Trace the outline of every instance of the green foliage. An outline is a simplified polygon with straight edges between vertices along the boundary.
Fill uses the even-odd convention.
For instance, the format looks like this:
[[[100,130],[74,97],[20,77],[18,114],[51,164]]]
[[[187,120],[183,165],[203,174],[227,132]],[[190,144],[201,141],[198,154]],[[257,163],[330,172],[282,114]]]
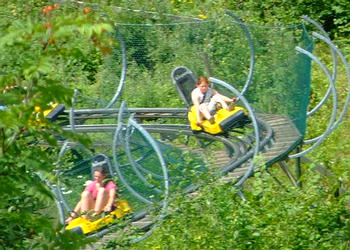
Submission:
[[[50,249],[67,244],[74,248],[83,244],[76,236],[58,235],[56,226],[57,216],[43,216],[44,212],[52,206],[53,202],[52,194],[41,177],[52,178],[52,173],[57,155],[55,148],[57,146],[56,139],[58,135],[69,136],[60,129],[57,125],[51,124],[41,115],[38,121],[32,112],[39,107],[47,110],[50,102],[69,103],[72,94],[71,83],[78,79],[82,79],[80,75],[94,72],[85,65],[96,63],[89,58],[92,50],[94,55],[98,55],[96,48],[105,44],[103,30],[109,31],[112,27],[102,20],[99,15],[84,14],[83,9],[79,9],[68,6],[51,7],[50,11],[43,12],[44,3],[36,1],[29,1],[24,4],[20,1],[7,5],[2,1],[0,9],[2,13],[6,12],[8,16],[1,16],[0,44],[0,66],[2,73],[0,77],[0,103],[6,107],[0,114],[0,157],[1,167],[0,171],[1,181],[0,222],[1,220],[0,245],[10,249],[46,248]]]
[[[76,249],[87,243],[85,239],[69,232],[59,233],[62,225],[57,225],[56,211],[47,213],[53,206],[53,197],[41,177],[53,179],[52,172],[55,168],[57,136],[71,137],[53,124],[44,125],[33,117],[34,107],[48,108],[51,101],[70,104],[73,87],[86,94],[96,94],[107,99],[114,93],[117,77],[121,69],[119,46],[109,21],[121,22],[144,21],[154,23],[168,20],[166,15],[155,15],[148,18],[117,12],[112,5],[119,4],[124,7],[180,15],[197,16],[201,18],[222,16],[226,8],[238,13],[244,20],[271,25],[300,22],[300,16],[305,14],[321,22],[333,37],[348,43],[350,13],[347,0],[297,1],[192,1],[184,0],[154,1],[135,0],[131,1],[99,1],[100,8],[111,18],[107,20],[89,4],[84,6],[65,4],[44,13],[44,9],[51,1],[8,1],[0,0],[0,105],[7,106],[0,114],[0,246],[9,249]],[[254,178],[246,192],[247,202],[241,202],[233,189],[213,184],[204,187],[202,195],[192,200],[180,199],[174,205],[181,208],[169,217],[150,240],[138,244],[133,248],[190,249],[243,249],[286,248],[290,249],[329,248],[346,249],[349,245],[349,222],[347,196],[334,197],[338,182],[308,172],[304,178],[306,185],[302,190],[290,189],[286,192],[276,185],[270,177],[265,175]],[[173,36],[172,31],[177,27],[163,27],[149,37],[135,28],[130,37],[136,38],[142,43],[138,50],[131,50],[128,55],[129,67],[126,89],[123,96],[130,106],[147,107],[178,107],[183,105],[169,79],[170,70],[186,61],[190,68],[201,73],[205,71],[199,54],[204,52],[212,55],[213,67],[217,76],[226,77],[241,86],[247,73],[247,62],[240,59],[249,55],[245,41],[230,37],[236,46],[235,55],[218,34],[230,34],[226,26],[214,23],[207,34],[190,26]],[[349,143],[347,121],[324,145],[312,153],[315,159],[329,167],[347,184],[349,179],[348,167]],[[279,62],[262,57],[257,81],[268,83],[278,82],[286,77],[287,71],[281,70],[271,75],[263,74],[272,65]],[[291,93],[281,93],[284,88],[275,89],[271,87],[264,89],[273,101],[273,105],[266,99],[259,98],[259,106],[275,112],[272,108],[279,108],[277,101],[286,99]],[[319,133],[328,122],[327,115],[321,115],[310,123],[310,137]],[[276,48],[277,41],[272,41],[267,38],[262,49],[274,48],[280,58],[287,56],[281,53],[286,47]],[[313,86],[310,104],[316,104],[322,97],[322,86]],[[197,164],[194,156],[184,154],[185,161]],[[314,79],[318,82],[322,73],[317,72]],[[186,168],[194,176],[198,172]],[[177,44],[178,38],[187,42]],[[258,38],[263,38],[267,34],[261,33]],[[84,13],[84,8],[89,8],[89,13]],[[172,167],[176,168],[179,164],[174,163]]]
[[[267,0],[221,1],[198,1],[174,0],[169,2],[171,2],[175,11],[183,13],[184,12],[194,14],[204,14],[210,17],[214,15],[220,14],[222,15],[224,10],[227,9],[237,13],[247,21],[255,23],[261,23],[271,25],[275,25],[299,23],[302,15],[306,15],[320,22],[324,27],[326,31],[330,33],[331,37],[345,38],[349,35],[350,29],[349,25],[350,13],[348,6],[348,1],[344,0],[338,0],[334,1],[330,0],[315,1],[309,0],[303,0],[297,1],[289,0],[281,1]]]
[[[312,172],[308,172],[306,176],[309,180],[303,190],[291,188],[287,192],[283,189],[269,176],[265,174],[254,180],[251,191],[244,190],[248,201],[244,202],[236,195],[236,190],[228,186],[220,186],[213,184],[201,189],[201,195],[191,200],[187,199],[180,199],[177,203],[179,210],[171,215],[161,226],[148,241],[137,244],[133,249],[265,249],[309,249],[318,248],[325,249],[329,248],[346,249],[349,243],[348,229],[350,225],[346,204],[347,196],[335,197],[333,192],[338,184],[329,182],[323,177]]]
[[[217,187],[213,184],[203,190],[201,197],[193,200],[182,200],[175,204],[181,209],[166,219],[161,227],[149,241],[138,244],[133,248],[138,249],[148,248],[153,249],[237,249],[252,248],[256,249],[279,248],[293,249],[328,248],[347,249],[349,239],[347,235],[349,226],[346,197],[337,198],[333,194],[338,184],[333,178],[330,183],[312,172],[305,175],[305,182],[309,184],[302,190],[291,189],[287,192],[276,185],[269,176],[254,177],[252,187],[246,194],[249,202],[243,204],[234,192],[224,187]],[[296,3],[291,1],[284,5],[280,3],[248,1],[240,2],[214,1],[170,1],[174,8],[174,12],[189,13],[193,16],[204,13],[211,17],[222,14],[226,8],[239,13],[245,20],[272,25],[300,22],[300,16],[305,13],[327,25],[326,29],[336,36],[345,36],[339,30],[331,25],[333,21],[327,19],[327,13],[331,13],[335,7],[330,7],[330,2],[299,1]],[[259,76],[254,81],[271,83],[255,87],[266,95],[259,99],[257,107],[272,112],[282,112],[291,107],[279,105],[279,101],[283,101],[293,93],[284,90],[294,88],[289,85],[288,81],[283,84],[275,84],[290,78],[297,83],[301,80],[289,75],[291,71],[304,68],[297,60],[284,69],[273,72],[268,72],[272,65],[281,66],[276,58],[280,59],[288,56],[283,53],[289,45],[282,40],[290,30],[286,30],[276,40],[270,39],[273,32],[254,33],[264,42],[259,49],[275,51],[277,57],[269,58],[265,57],[259,58]],[[130,82],[131,88],[126,90],[125,99],[138,106],[160,106],[163,99],[157,95],[160,91],[153,92],[152,85],[158,88],[157,81],[142,87],[149,81],[162,78],[155,76],[152,68],[156,68],[151,56],[146,62],[137,64],[131,68]],[[203,51],[218,55],[224,61],[214,60],[218,70],[214,73],[227,78],[226,72],[241,67],[235,60],[224,56],[233,52],[216,36],[202,36],[191,29],[189,33],[183,28],[181,35],[194,42],[189,47],[197,45],[202,38],[206,44],[215,44],[214,49],[204,47]],[[337,139],[331,139],[319,149],[315,151],[316,158],[325,163],[348,182],[347,160],[341,164],[341,159],[347,159],[348,151],[340,154],[341,134],[346,134],[343,129]],[[310,125],[312,135],[318,134],[327,123],[327,114],[322,113]],[[159,43],[152,44],[152,51],[148,47],[143,53],[153,51],[154,55],[165,50],[168,57],[174,56]],[[203,68],[197,65],[202,63],[197,57],[187,62],[196,72],[203,72]],[[318,87],[313,86],[312,104],[323,96]],[[244,47],[246,43],[238,40],[237,57],[247,53]],[[322,80],[322,72],[317,71],[314,84],[327,86]],[[171,48],[171,40],[163,32],[167,46]],[[225,27],[215,26],[218,33],[225,32]],[[294,54],[294,45],[289,48],[288,53]],[[180,49],[177,54],[183,59],[184,52]],[[309,73],[299,73],[307,78]],[[302,38],[304,34],[299,34],[295,37]],[[190,54],[188,47],[183,50]],[[232,80],[237,76],[231,73]],[[145,34],[141,40],[145,43]],[[140,88],[138,82],[144,83]],[[166,75],[167,70],[160,72]],[[150,100],[149,96],[157,96]],[[245,71],[237,73],[244,75]],[[137,66],[143,63],[143,67]],[[168,86],[162,86],[167,90]],[[324,53],[325,49],[319,52]]]

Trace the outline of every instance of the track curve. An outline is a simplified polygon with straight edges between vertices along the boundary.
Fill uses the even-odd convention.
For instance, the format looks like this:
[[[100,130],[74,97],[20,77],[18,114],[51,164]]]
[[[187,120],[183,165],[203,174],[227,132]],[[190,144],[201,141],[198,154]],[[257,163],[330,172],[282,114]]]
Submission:
[[[192,150],[206,158],[207,154],[206,145],[215,142],[222,144],[222,149],[218,150],[206,160],[210,165],[210,170],[219,177],[218,181],[222,183],[235,183],[249,170],[250,163],[253,159],[254,135],[249,127],[244,131],[234,130],[226,134],[220,135],[212,135],[205,133],[193,133],[188,124],[172,124],[156,123],[158,118],[165,119],[175,119],[182,120],[186,119],[186,115],[187,109],[181,108],[129,108],[128,111],[139,123],[146,131],[157,138],[163,143],[170,143],[171,145],[184,150]],[[269,166],[278,161],[288,156],[288,154],[302,142],[303,138],[291,120],[286,116],[267,114],[256,114],[259,127],[260,142],[259,151],[265,165]],[[78,121],[83,121],[100,119],[100,121],[114,119],[118,117],[119,113],[119,109],[112,109],[90,110],[74,110],[74,128],[70,125],[64,125],[62,130],[74,131],[78,133],[112,132],[116,130],[117,125],[112,123],[82,124]],[[134,216],[130,221],[132,225],[141,229],[149,228],[154,223],[154,219],[145,212],[142,211]],[[190,148],[188,144],[184,143],[173,143],[174,139],[180,137],[192,137],[204,142],[199,148]],[[118,226],[114,226],[89,237],[101,237],[114,231]],[[183,192],[188,193],[195,193],[197,185],[191,185]],[[115,232],[101,239],[100,244],[111,238],[116,237]]]

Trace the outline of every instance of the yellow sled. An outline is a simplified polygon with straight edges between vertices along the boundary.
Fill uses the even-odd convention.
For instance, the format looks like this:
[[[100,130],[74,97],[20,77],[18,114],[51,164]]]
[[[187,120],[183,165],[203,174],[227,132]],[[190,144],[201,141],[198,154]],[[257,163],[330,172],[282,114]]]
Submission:
[[[73,231],[77,233],[84,234],[88,234],[92,232],[102,228],[110,224],[117,219],[121,218],[131,211],[132,210],[130,206],[127,201],[123,200],[118,200],[116,209],[110,212],[110,213],[103,217],[94,221],[89,220],[81,217],[74,219],[67,225],[65,229]]]
[[[241,127],[248,123],[249,121],[247,114],[248,114],[247,110],[243,107],[237,106],[231,111],[224,109],[219,109],[214,116],[215,120],[215,124],[210,124],[210,121],[205,120],[200,127],[196,125],[197,122],[196,111],[191,99],[191,94],[193,90],[196,86],[197,78],[191,70],[184,66],[179,66],[174,69],[171,74],[172,79],[175,86],[178,91],[180,96],[183,100],[189,110],[188,114],[188,118],[191,128],[194,133],[202,131],[212,134],[218,134],[226,132],[231,129]]]
[[[202,126],[198,126],[197,123],[196,107],[192,105],[188,114],[188,118],[192,131],[195,132],[204,131],[211,134],[217,134],[228,131],[230,129],[237,127],[243,126],[247,121],[247,112],[244,108],[239,106],[235,106],[233,110],[229,111],[225,109],[219,109],[214,116],[215,120],[215,124],[211,124],[208,120],[202,121]]]
[[[53,121],[55,121],[58,117],[58,116],[64,112],[65,106],[61,104],[55,103],[50,103],[50,108],[46,110],[41,110],[43,109],[39,106],[35,106],[34,112],[35,122],[40,125],[43,126],[47,125],[48,124],[41,120],[41,115],[48,120]]]

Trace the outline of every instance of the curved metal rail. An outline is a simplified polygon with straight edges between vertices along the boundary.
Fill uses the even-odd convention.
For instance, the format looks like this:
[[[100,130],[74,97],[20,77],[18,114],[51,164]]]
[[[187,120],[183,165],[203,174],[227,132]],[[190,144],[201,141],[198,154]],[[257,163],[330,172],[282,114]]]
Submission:
[[[119,84],[115,94],[105,108],[109,108],[114,105],[120,96],[122,92],[125,82],[127,66],[127,59],[125,41],[124,43],[124,38],[121,32],[116,28],[115,30],[119,39],[121,45],[122,59],[122,70]]]
[[[244,96],[245,93],[248,89],[251,83],[254,71],[255,63],[255,50],[253,40],[251,34],[248,29],[245,23],[237,16],[230,11],[229,10],[225,10],[225,13],[230,16],[237,22],[238,22],[248,40],[248,42],[250,50],[250,61],[249,72],[247,77],[246,82],[241,92],[242,95]]]
[[[257,121],[260,132],[261,130],[260,141],[260,150],[263,150],[262,154],[265,154],[271,149],[273,145],[284,146],[282,149],[273,153],[273,157],[269,156],[266,162],[269,165],[275,162],[274,158],[279,159],[286,156],[292,150],[301,142],[302,136],[288,117],[279,115],[257,114]],[[194,135],[189,125],[179,124],[148,124],[141,124],[148,132],[153,133],[165,134],[174,133],[179,133],[190,136],[195,136],[199,138],[204,138],[210,140],[215,140],[223,142],[233,152],[237,153],[240,149],[244,151],[239,153],[239,157],[235,154],[230,155],[230,161],[220,170],[221,174],[226,174],[231,172],[235,169],[240,167],[245,162],[252,158],[253,135],[244,138],[236,138],[233,136],[224,136],[212,135],[205,133],[201,133]],[[187,108],[129,108],[128,111],[133,114],[135,119],[144,120],[150,119],[155,120],[159,118],[165,119],[167,118],[186,119]],[[117,118],[120,109],[111,109],[87,110],[75,110],[74,115],[75,119],[88,119]],[[116,130],[117,124],[93,124],[87,125],[81,124],[75,126],[74,130],[78,133],[111,132]],[[70,124],[62,127],[65,130],[72,130]],[[279,131],[284,132],[286,136],[284,137]],[[237,139],[236,143],[232,140]]]
[[[244,94],[250,85],[254,71],[255,53],[251,35],[244,22],[228,10],[226,13],[238,22],[246,36],[250,47],[250,67],[246,83],[241,93],[232,90],[248,108],[254,133],[239,134],[234,132],[223,135],[210,135],[205,133],[193,134],[188,125],[178,124],[160,124],[154,123],[140,124],[136,121],[164,119],[187,119],[187,109],[181,108],[156,108],[152,109],[144,108],[127,109],[132,115],[128,125],[121,124],[123,109],[110,109],[119,97],[125,81],[127,64],[126,59],[126,50],[122,34],[116,29],[121,44],[122,54],[122,73],[119,86],[114,96],[104,109],[96,109],[74,110],[76,91],[72,101],[72,106],[68,114],[70,125],[63,126],[63,130],[70,130],[76,133],[115,132],[113,140],[113,148],[121,144],[119,135],[124,129],[127,137],[130,133],[130,127],[136,128],[148,138],[160,159],[164,176],[165,195],[167,199],[168,193],[168,180],[166,165],[160,151],[157,147],[155,140],[146,134],[159,134],[165,138],[179,134],[187,136],[194,136],[199,139],[223,143],[225,150],[218,152],[215,161],[219,163],[220,157],[225,159],[218,164],[213,164],[212,169],[219,176],[218,181],[226,183],[234,183],[239,186],[254,173],[254,166],[253,161],[256,156],[261,156],[263,164],[268,166],[288,156],[303,140],[303,137],[293,123],[287,116],[268,114],[255,114],[249,107],[249,103],[245,101]],[[328,69],[311,54],[301,48],[296,48],[297,51],[308,56],[318,63],[327,75],[331,86],[322,100],[312,111],[308,112],[307,116],[314,114],[326,101],[332,92],[333,96],[333,112],[328,126],[324,134],[316,138],[303,141],[307,144],[317,142],[307,150],[288,157],[297,158],[310,151],[322,142],[326,136],[334,130],[345,115],[350,101],[349,93],[343,110],[338,120],[336,120],[337,99],[335,85],[337,69],[337,55],[341,58],[346,68],[348,76],[350,71],[345,59],[339,50],[332,43],[327,35],[319,25],[310,18],[304,17],[305,20],[315,25],[324,34],[322,36],[314,32],[313,36],[327,43],[331,48],[334,66],[332,76],[328,71]],[[129,142],[126,137],[126,142],[121,146],[125,148],[130,164],[141,180],[148,182],[143,176],[142,168],[137,159],[133,159]],[[146,217],[147,213],[143,212],[134,216],[131,220],[140,228],[147,227],[154,222]],[[86,125],[82,123],[89,119],[118,119],[118,124],[98,124]],[[52,188],[54,194],[64,201],[60,188],[58,186]],[[160,219],[164,217],[167,204],[166,200],[162,204]],[[191,185],[183,192],[190,193],[196,191],[196,185]],[[102,236],[111,230],[105,229],[91,236]],[[59,205],[61,215],[64,208],[70,209],[68,205],[64,202]],[[69,147],[68,143],[64,143],[60,155]],[[114,157],[114,162],[117,170],[122,167]],[[210,78],[214,82],[225,85],[221,80]],[[142,218],[146,218],[146,223],[137,224]],[[135,191],[134,195],[142,200],[141,196]],[[186,144],[177,146],[188,149]],[[205,149],[198,149],[198,153],[203,153]],[[151,201],[144,199],[143,201],[151,205]],[[114,225],[110,229],[118,227]]]
[[[333,59],[333,71],[332,76],[328,69],[316,56],[300,47],[296,47],[295,50],[307,56],[317,63],[321,68],[325,74],[330,84],[326,94],[321,101],[313,110],[308,113],[308,117],[309,116],[315,113],[324,104],[332,93],[333,99],[333,104],[332,113],[326,129],[324,133],[315,138],[309,139],[304,141],[305,144],[309,144],[314,143],[309,148],[303,151],[293,155],[290,155],[289,158],[294,159],[303,156],[321,144],[330,133],[336,129],[339,124],[345,116],[349,106],[350,102],[350,69],[348,64],[345,58],[340,50],[333,43],[329,38],[327,34],[319,24],[310,18],[304,16],[303,18],[307,21],[314,25],[324,35],[321,35],[315,32],[312,33],[313,37],[317,38],[323,41],[330,47]],[[346,98],[345,103],[339,116],[338,119],[336,117],[338,105],[338,100],[335,83],[337,71],[337,60],[336,56],[339,56],[345,68],[347,76],[348,84],[348,89]]]
[[[255,139],[253,133],[243,134],[233,132],[226,135],[212,135],[204,133],[193,134],[189,125],[179,124],[159,124],[141,123],[140,126],[151,134],[158,134],[170,143],[173,137],[179,134],[183,136],[194,136],[197,138],[208,141],[216,141],[225,145],[224,149],[216,153],[217,157],[212,161],[218,163],[211,166],[211,171],[219,177],[218,181],[222,183],[238,183],[241,178],[247,173],[251,174],[251,163],[253,160]],[[256,114],[260,140],[259,151],[265,165],[270,165],[286,157],[303,140],[302,136],[291,120],[287,116],[263,114]],[[150,119],[155,120],[158,118],[169,118],[186,119],[187,109],[133,108],[127,110],[141,121]],[[108,118],[122,116],[120,109],[103,109],[99,110],[75,110],[74,119],[80,119],[80,117],[95,119],[96,118]],[[76,133],[112,132],[117,130],[117,124],[98,124],[88,125],[81,124],[73,126]],[[131,219],[133,225],[140,228],[147,228],[154,223],[154,218],[147,216],[147,212],[142,211],[138,213]],[[117,225],[108,230],[106,229],[94,235],[96,237],[101,237],[113,230]],[[184,193],[191,193],[196,191],[197,185],[193,184],[184,190]],[[205,149],[198,149],[197,153],[205,155]],[[62,128],[65,130],[72,130],[71,126],[67,125]],[[182,145],[173,145],[181,148],[187,148],[186,144]],[[119,130],[123,129],[120,125]]]

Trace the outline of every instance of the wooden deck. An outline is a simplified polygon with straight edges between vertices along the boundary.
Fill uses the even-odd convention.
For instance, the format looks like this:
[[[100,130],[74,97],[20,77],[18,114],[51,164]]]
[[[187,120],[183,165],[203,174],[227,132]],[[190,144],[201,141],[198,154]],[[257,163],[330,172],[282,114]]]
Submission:
[[[293,123],[288,117],[284,116],[263,114],[259,114],[258,117],[268,123],[271,127],[273,131],[273,140],[266,146],[262,150],[259,155],[263,157],[265,165],[269,166],[275,163],[284,158],[302,141],[302,137],[300,133]],[[229,173],[225,176],[221,178],[220,182],[228,183],[233,181],[238,178],[244,175],[250,166],[250,161],[247,161],[238,168]]]

